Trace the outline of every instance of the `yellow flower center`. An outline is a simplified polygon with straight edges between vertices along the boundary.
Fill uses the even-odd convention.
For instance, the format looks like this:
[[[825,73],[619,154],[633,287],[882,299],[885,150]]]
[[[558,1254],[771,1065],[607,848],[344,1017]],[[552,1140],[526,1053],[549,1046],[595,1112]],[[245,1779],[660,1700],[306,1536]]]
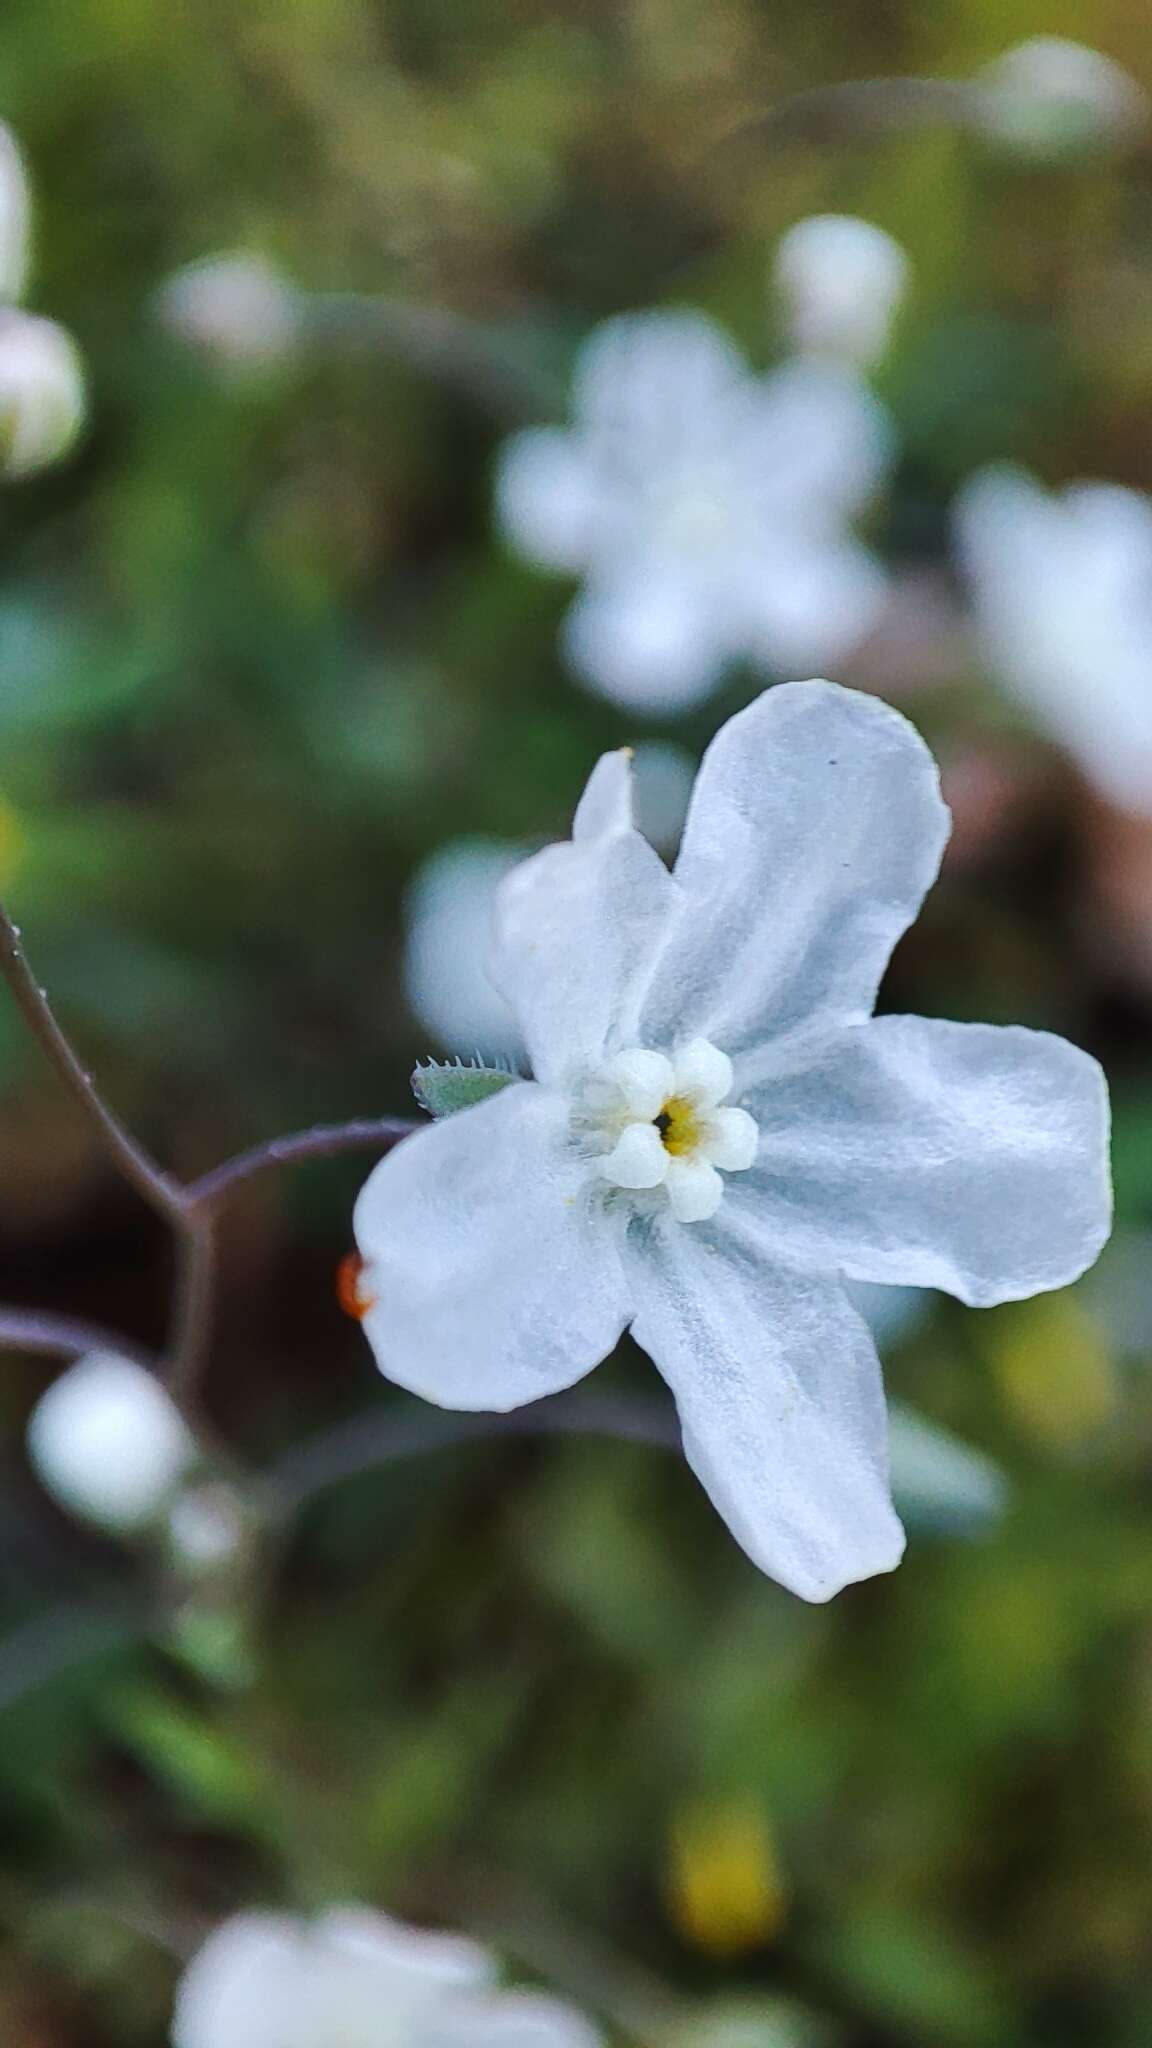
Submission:
[[[668,1098],[655,1121],[666,1151],[674,1157],[688,1156],[694,1153],[701,1142],[702,1135],[699,1110],[694,1102],[682,1096]]]

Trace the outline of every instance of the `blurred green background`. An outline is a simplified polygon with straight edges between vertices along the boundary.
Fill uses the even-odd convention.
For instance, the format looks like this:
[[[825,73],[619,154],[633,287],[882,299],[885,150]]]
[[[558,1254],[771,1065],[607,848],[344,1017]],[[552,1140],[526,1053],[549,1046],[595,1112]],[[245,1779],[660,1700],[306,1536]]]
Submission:
[[[304,1167],[251,1184],[227,1208],[209,1404],[221,1431],[257,1463],[357,1417],[382,1445],[380,1468],[314,1488],[252,1568],[183,1579],[146,1547],[101,1541],[49,1502],[26,1465],[22,1432],[53,1367],[12,1353],[0,1384],[0,2040],[14,2048],[160,2048],[179,1957],[217,1917],[247,1904],[355,1897],[478,1932],[632,2040],[751,2043],[793,2048],[1136,2048],[1152,2040],[1152,1014],[1152,825],[1110,813],[940,623],[949,498],[980,461],[1015,457],[1051,481],[1087,473],[1152,488],[1152,142],[1020,162],[937,118],[773,124],[771,111],[812,86],[889,75],[964,77],[1028,34],[1070,34],[1104,49],[1152,89],[1152,20],[1140,5],[887,0],[251,0],[10,0],[0,23],[0,111],[24,144],[38,202],[33,303],[71,329],[89,366],[91,420],[70,460],[0,497],[0,879],[41,973],[110,1097],[173,1170],[191,1175],[256,1140],[321,1119],[411,1111],[408,1071],[433,1045],[404,1002],[404,892],[428,855],[462,833],[530,843],[562,834],[595,754],[639,735],[637,722],[577,688],[555,650],[570,587],[519,564],[492,531],[491,470],[502,436],[560,395],[577,344],[610,311],[666,302],[704,306],[765,366],[781,348],[767,277],[778,234],[808,212],[862,213],[906,245],[913,285],[877,379],[903,450],[871,534],[903,592],[902,626],[841,670],[907,707],[941,755],[959,819],[955,855],[884,991],[889,1007],[1053,1026],[1104,1057],[1115,1085],[1121,1238],[1098,1274],[1070,1293],[982,1315],[930,1304],[887,1347],[894,1392],[995,1460],[1008,1484],[1002,1517],[951,1510],[925,1487],[902,1570],[810,1610],[772,1586],[739,1553],[678,1458],[600,1438],[456,1443],[387,1463],[388,1424],[414,1408],[383,1385],[334,1292],[363,1161]],[[161,1341],[171,1276],[164,1235],[104,1165],[6,1003],[0,1003],[0,1299],[88,1316],[150,1346]],[[180,265],[234,248],[260,255],[311,295],[291,347],[233,361],[174,335],[157,297]],[[760,682],[741,672],[688,717],[642,728],[694,753]],[[651,1369],[624,1355],[601,1384],[646,1399]]]

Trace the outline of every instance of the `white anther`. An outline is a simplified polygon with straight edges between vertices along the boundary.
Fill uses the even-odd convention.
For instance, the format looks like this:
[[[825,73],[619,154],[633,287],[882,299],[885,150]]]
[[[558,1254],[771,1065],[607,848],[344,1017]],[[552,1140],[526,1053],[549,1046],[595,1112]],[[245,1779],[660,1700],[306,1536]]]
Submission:
[[[605,1073],[619,1086],[629,1115],[641,1122],[651,1122],[659,1115],[665,1102],[674,1091],[674,1064],[662,1053],[635,1047],[620,1053],[608,1063]]]
[[[678,1222],[690,1223],[708,1220],[719,1207],[724,1191],[721,1175],[713,1166],[697,1156],[691,1159],[670,1159],[665,1182],[671,1212]]]

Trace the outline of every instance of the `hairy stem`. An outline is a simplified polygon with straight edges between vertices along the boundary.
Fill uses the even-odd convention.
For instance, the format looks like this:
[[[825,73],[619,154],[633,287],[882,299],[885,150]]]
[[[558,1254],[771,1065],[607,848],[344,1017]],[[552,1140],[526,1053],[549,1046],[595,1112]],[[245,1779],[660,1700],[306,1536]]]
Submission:
[[[34,1310],[0,1308],[0,1350],[11,1349],[38,1356],[63,1358],[73,1360],[93,1351],[111,1351],[145,1366],[154,1367],[156,1361],[146,1348],[85,1319]]]
[[[0,969],[29,1028],[65,1086],[100,1139],[103,1148],[120,1171],[162,1218],[181,1229],[185,1220],[182,1188],[152,1160],[101,1098],[90,1075],[73,1050],[29,964],[18,928],[0,903]]]

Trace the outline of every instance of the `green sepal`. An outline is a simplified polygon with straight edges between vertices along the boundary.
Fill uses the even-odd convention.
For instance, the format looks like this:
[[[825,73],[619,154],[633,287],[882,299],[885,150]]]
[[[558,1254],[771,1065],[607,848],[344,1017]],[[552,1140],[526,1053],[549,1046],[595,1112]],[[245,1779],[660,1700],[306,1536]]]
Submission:
[[[435,1118],[440,1119],[476,1105],[522,1077],[506,1069],[459,1061],[451,1063],[428,1062],[417,1067],[411,1077],[412,1089],[420,1105]]]

